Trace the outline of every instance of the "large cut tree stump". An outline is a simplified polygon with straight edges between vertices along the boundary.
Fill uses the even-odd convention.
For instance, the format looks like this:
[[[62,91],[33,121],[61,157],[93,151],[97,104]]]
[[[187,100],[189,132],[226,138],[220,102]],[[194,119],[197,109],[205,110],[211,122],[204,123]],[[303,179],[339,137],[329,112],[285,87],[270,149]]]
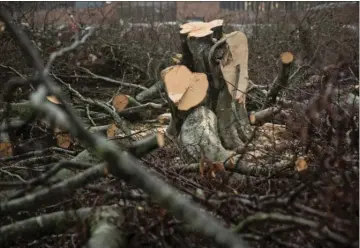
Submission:
[[[222,28],[223,20],[215,20],[209,23],[199,22],[188,23],[181,26],[180,36],[182,43],[182,60],[180,64],[166,68],[160,74],[166,90],[172,116],[172,135],[179,137],[179,141],[185,148],[188,153],[198,160],[203,156],[213,161],[234,161],[227,159],[233,155],[234,151],[242,148],[252,135],[252,127],[249,120],[245,102],[248,85],[248,47],[246,35],[241,32],[234,32],[223,36]]]

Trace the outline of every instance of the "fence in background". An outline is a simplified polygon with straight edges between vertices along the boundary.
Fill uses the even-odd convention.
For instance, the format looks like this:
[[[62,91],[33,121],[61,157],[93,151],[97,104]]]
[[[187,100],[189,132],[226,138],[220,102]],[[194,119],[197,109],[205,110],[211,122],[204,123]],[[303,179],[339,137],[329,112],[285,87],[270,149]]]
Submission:
[[[277,15],[276,13],[287,12],[291,15],[298,13],[302,13],[309,9],[320,8],[334,4],[338,5],[342,2],[314,2],[277,1],[273,2],[227,1],[208,2],[204,1],[193,2],[159,1],[125,1],[109,2],[99,1],[95,2],[83,1],[70,1],[66,2],[62,1],[45,2],[41,1],[37,2],[4,2],[0,4],[5,4],[11,7],[16,16],[29,23],[31,18],[38,25],[47,21],[53,21],[57,24],[66,22],[68,18],[66,13],[70,10],[77,18],[85,24],[103,23],[117,23],[121,20],[133,23],[145,23],[168,22],[184,21],[188,19],[195,19],[208,21],[215,18],[224,18],[232,23],[253,23],[255,19],[265,24],[268,20],[265,16],[269,13],[275,13],[273,16]],[[263,16],[264,21],[260,21]]]

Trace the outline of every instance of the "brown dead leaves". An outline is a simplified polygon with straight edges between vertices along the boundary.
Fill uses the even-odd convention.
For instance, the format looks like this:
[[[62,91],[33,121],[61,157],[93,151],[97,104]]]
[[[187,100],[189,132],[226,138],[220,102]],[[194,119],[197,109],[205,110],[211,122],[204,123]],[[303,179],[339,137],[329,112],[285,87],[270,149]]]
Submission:
[[[199,170],[201,177],[203,177],[205,176],[210,179],[211,178],[216,178],[216,174],[219,173],[220,173],[222,176],[225,171],[225,168],[223,163],[221,162],[213,162],[206,158],[207,157],[202,156],[200,160]]]

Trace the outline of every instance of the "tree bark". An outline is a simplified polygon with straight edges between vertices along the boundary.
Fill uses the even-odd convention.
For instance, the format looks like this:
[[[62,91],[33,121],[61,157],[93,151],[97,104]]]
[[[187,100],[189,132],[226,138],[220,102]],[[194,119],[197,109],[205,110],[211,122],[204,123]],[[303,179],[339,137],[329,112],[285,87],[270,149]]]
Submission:
[[[180,35],[183,51],[183,59],[180,64],[187,66],[192,72],[206,73],[209,84],[207,94],[203,101],[196,106],[186,111],[182,111],[178,110],[175,104],[168,98],[175,129],[175,133],[186,150],[195,160],[199,160],[202,154],[209,159],[213,161],[224,161],[234,154],[234,151],[245,144],[252,134],[252,128],[249,121],[244,100],[234,99],[230,93],[221,71],[219,63],[229,63],[223,60],[231,60],[232,52],[227,42],[228,37],[239,34],[233,33],[221,38],[219,34],[223,32],[221,27],[216,27],[217,31],[210,35],[198,38],[192,37],[187,37],[184,34]],[[240,69],[233,72],[237,76],[235,82],[229,82],[237,85],[240,80]],[[234,58],[231,63],[238,63],[237,69],[243,67]],[[245,67],[247,70],[247,63]]]

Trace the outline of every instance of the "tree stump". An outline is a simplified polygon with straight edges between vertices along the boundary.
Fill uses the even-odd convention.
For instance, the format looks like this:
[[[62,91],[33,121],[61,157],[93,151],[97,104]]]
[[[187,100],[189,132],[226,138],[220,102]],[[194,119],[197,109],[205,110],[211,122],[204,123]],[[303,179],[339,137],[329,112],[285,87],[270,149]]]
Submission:
[[[203,156],[212,161],[227,161],[227,166],[233,165],[233,160],[229,160],[237,149],[241,148],[251,137],[253,128],[250,124],[245,102],[248,85],[248,47],[246,35],[241,32],[234,32],[223,36],[222,28],[223,20],[215,20],[209,23],[199,22],[188,23],[181,26],[180,36],[182,43],[182,62],[178,65],[169,67],[162,71],[161,77],[166,89],[168,101],[170,105],[172,120],[171,124],[174,136],[178,136],[180,143],[185,147],[186,151],[198,161]]]

